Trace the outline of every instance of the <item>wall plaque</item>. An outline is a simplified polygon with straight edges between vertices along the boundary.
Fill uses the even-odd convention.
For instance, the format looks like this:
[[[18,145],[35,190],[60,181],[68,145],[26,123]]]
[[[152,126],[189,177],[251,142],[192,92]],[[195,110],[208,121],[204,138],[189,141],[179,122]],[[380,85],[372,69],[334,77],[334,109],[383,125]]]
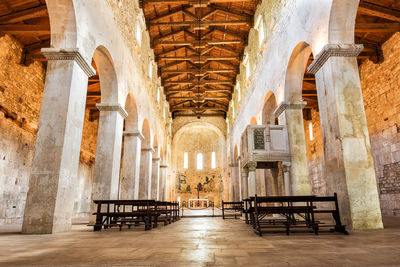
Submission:
[[[258,128],[259,129],[254,129],[253,135],[254,137],[254,149],[257,150],[264,150],[265,148],[265,142],[264,129]]]

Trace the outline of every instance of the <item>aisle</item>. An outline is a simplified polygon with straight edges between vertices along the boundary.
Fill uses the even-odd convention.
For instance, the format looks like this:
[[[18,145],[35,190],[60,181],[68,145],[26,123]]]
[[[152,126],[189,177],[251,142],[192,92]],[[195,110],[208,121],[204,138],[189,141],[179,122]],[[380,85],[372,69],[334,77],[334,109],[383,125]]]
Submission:
[[[353,232],[348,236],[332,234],[323,234],[316,236],[309,234],[293,234],[289,236],[282,234],[275,234],[259,237],[254,234],[250,226],[239,220],[222,220],[222,218],[185,218],[173,224],[148,231],[126,230],[120,232],[116,229],[96,232],[84,225],[73,225],[73,232],[50,235],[24,235],[6,232],[0,232],[0,266],[30,266],[34,265],[47,266],[67,265],[74,266],[231,266],[337,266],[344,265],[348,266],[397,265],[400,261],[400,227],[377,231],[359,231]]]

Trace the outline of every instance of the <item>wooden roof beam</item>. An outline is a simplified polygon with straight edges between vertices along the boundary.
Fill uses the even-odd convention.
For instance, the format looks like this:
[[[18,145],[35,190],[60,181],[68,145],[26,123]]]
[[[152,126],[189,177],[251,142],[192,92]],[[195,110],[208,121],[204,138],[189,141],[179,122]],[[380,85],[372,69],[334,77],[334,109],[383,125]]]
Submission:
[[[48,16],[47,10],[47,6],[46,5],[42,5],[37,7],[27,9],[9,14],[8,15],[0,16],[0,24],[6,24],[22,22],[22,21],[35,18]]]
[[[244,26],[248,25],[249,27],[251,24],[251,20],[249,19],[245,19],[247,20],[229,20],[209,21],[202,21],[200,24],[202,26]],[[177,22],[150,22],[149,26],[156,26],[160,27],[165,26],[171,27],[172,26],[198,26],[199,22],[197,21],[179,21]]]
[[[400,23],[357,23],[355,28],[355,32],[361,33],[369,32],[373,33],[388,32],[395,32],[400,31]]]
[[[400,11],[394,10],[390,8],[381,6],[371,3],[369,3],[365,1],[361,1],[360,6],[359,4],[358,12],[361,14],[371,16],[378,17],[393,21],[400,22]]]
[[[9,24],[5,25],[0,25],[0,32],[3,32],[11,34],[28,34],[32,35],[33,34],[38,35],[36,34],[43,35],[50,34],[50,26],[48,25],[35,25],[15,24]]]

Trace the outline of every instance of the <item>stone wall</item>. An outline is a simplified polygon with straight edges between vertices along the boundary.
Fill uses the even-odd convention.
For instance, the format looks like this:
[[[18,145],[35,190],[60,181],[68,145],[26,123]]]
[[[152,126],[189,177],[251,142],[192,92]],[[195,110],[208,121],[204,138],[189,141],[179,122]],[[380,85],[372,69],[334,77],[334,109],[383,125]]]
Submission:
[[[400,33],[398,32],[382,45],[384,60],[381,64],[375,64],[370,61],[365,61],[360,68],[360,74],[369,133],[377,178],[378,182],[381,203],[381,207],[383,215],[395,215],[400,216],[400,109]]]
[[[36,62],[28,66],[19,64],[23,46],[11,36],[6,35],[0,38],[0,94],[0,225],[22,223],[26,196],[28,189],[30,172],[34,151],[35,142],[44,83],[45,73],[42,63]],[[90,196],[92,171],[96,146],[97,121],[90,122],[86,113],[82,143],[81,160],[79,170],[79,181],[77,185],[77,198],[75,209],[77,216],[89,212],[88,203]]]
[[[304,120],[305,136],[306,143],[309,172],[310,181],[312,188],[312,194],[319,195],[327,195],[327,190],[324,172],[324,153],[322,135],[320,118],[318,110],[312,109],[311,112],[311,120]],[[312,127],[313,140],[311,140],[309,123],[311,123]]]

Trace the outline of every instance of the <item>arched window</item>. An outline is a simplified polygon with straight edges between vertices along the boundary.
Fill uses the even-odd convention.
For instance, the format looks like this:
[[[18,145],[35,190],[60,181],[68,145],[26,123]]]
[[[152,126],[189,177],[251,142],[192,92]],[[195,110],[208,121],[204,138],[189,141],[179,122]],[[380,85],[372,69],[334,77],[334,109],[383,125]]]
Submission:
[[[216,168],[216,153],[214,152],[212,152],[211,157],[211,168],[214,169]]]
[[[184,169],[187,169],[188,167],[188,153],[186,152],[184,152]]]
[[[203,155],[202,153],[198,153],[197,156],[197,170],[202,170],[203,168]]]

